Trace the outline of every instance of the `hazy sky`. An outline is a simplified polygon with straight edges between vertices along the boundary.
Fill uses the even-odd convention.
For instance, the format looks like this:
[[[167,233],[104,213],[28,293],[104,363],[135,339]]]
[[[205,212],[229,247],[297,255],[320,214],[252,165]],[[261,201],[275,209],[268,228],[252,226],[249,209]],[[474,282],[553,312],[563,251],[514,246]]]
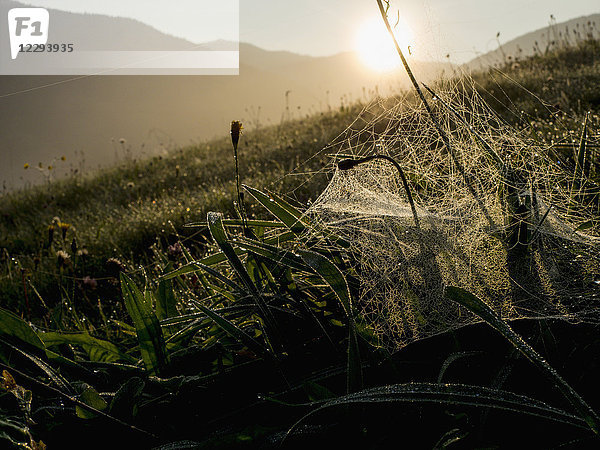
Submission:
[[[164,32],[198,43],[219,39],[223,39],[235,41],[239,39],[239,0],[96,0],[16,0],[27,4],[80,13],[94,13],[133,18],[150,25]]]
[[[560,22],[584,15],[600,12],[600,3],[596,0],[404,0],[392,2],[392,14],[399,10],[404,22],[410,25],[413,42],[411,44],[416,59],[439,59],[448,53],[454,62],[463,62],[497,47],[496,33],[501,32],[500,40],[504,42],[525,33],[548,25],[551,13]],[[366,20],[379,18],[376,0],[239,0],[240,40],[271,50],[288,50],[309,55],[327,55],[355,49],[357,31]],[[238,0],[29,0],[29,3],[61,9],[109,14],[136,18],[160,30],[198,42],[207,40],[206,36],[214,36],[216,24],[233,14]],[[198,10],[198,4],[207,5],[215,14],[211,20],[204,20],[189,13]],[[235,33],[229,30],[221,34],[220,38],[235,39]]]

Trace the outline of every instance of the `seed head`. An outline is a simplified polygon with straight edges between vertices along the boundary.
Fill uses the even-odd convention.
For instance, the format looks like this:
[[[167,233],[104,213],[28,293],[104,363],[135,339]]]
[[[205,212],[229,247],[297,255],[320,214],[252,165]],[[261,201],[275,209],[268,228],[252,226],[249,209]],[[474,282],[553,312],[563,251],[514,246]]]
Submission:
[[[338,169],[343,170],[348,170],[354,167],[358,164],[359,164],[359,160],[351,159],[345,159],[338,162]]]
[[[71,261],[70,256],[69,254],[62,250],[58,250],[56,254],[57,258],[57,263],[59,268],[63,268],[69,265]]]
[[[242,123],[239,121],[232,121],[231,124],[231,137],[234,148],[237,148],[241,131],[243,128]]]
[[[106,263],[106,267],[109,273],[115,277],[118,278],[120,273],[121,272],[125,271],[125,266],[121,261],[116,258],[109,258]]]

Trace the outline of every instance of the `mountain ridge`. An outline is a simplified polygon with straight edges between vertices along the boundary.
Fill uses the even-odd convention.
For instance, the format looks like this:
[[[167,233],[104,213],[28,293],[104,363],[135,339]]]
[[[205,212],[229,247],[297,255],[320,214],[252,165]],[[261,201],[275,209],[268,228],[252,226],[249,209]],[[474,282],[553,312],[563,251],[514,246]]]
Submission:
[[[496,66],[530,56],[547,51],[547,49],[568,43],[574,44],[577,39],[585,39],[588,32],[595,38],[600,38],[600,13],[579,17],[561,22],[554,22],[545,27],[523,34],[502,44],[498,48],[477,57],[461,66],[470,70],[481,70],[491,66]]]

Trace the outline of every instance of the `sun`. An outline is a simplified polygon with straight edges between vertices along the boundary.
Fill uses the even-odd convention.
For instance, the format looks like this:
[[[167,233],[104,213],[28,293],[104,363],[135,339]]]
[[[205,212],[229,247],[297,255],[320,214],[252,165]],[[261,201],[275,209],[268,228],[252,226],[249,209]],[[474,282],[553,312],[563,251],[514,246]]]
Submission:
[[[355,49],[363,63],[374,71],[383,72],[395,70],[401,66],[401,61],[391,38],[382,20],[372,19],[363,23],[358,30],[356,37],[356,44]],[[405,53],[412,40],[412,33],[408,26],[400,19],[394,29],[395,36],[403,52]]]

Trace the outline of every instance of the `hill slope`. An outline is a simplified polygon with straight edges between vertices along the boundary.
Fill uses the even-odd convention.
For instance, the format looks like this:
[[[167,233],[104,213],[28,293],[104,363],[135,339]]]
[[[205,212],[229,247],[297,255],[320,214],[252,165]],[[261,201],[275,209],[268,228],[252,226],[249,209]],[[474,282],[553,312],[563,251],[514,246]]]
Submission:
[[[243,42],[240,46],[240,76],[193,76],[21,77],[0,77],[0,114],[5,132],[0,147],[5,163],[0,166],[0,180],[13,187],[43,181],[45,176],[33,171],[22,171],[23,164],[47,166],[64,155],[68,162],[54,164],[54,177],[77,169],[86,170],[111,163],[126,156],[162,155],[166,150],[211,138],[221,133],[232,119],[242,119],[248,128],[281,122],[282,118],[299,117],[360,98],[379,85],[382,93],[389,84],[395,88],[406,86],[406,77],[397,73],[383,77],[364,68],[351,53],[317,58],[285,52],[269,52]],[[185,49],[194,44],[159,32],[144,24],[128,19],[53,11],[52,18],[61,23],[56,40],[71,42],[67,30],[86,30],[86,39],[80,44],[93,49],[101,40],[103,48],[117,48],[124,42],[131,49]],[[449,65],[439,64],[416,64],[415,69],[425,81],[434,77]],[[207,48],[228,48],[230,43],[221,41],[206,44]],[[15,2],[3,2],[0,7],[6,9]],[[122,137],[128,142],[122,146],[118,142]]]
[[[588,16],[580,17],[560,23],[551,22],[548,27],[542,28],[523,35],[500,45],[498,49],[487,53],[476,58],[463,66],[470,70],[479,70],[492,66],[501,65],[507,62],[526,58],[535,54],[545,54],[550,50],[575,44],[590,37],[597,39],[600,35],[600,13]]]
[[[184,223],[203,220],[208,209],[232,213],[232,200],[235,196],[232,154],[228,122],[214,129],[222,138],[209,143],[190,146],[159,157],[125,161],[114,167],[86,177],[79,175],[61,181],[0,196],[0,259],[0,268],[8,270],[6,265],[13,256],[32,268],[36,258],[42,258],[42,263],[53,268],[56,256],[48,253],[48,227],[55,217],[72,225],[63,244],[68,247],[74,237],[79,247],[86,246],[89,251],[89,270],[91,275],[101,276],[106,258],[113,256],[136,260],[158,239],[164,244]],[[600,98],[597,94],[600,81],[598,40],[579,47],[528,60],[508,73],[510,79],[519,81],[518,85],[505,78],[496,80],[481,73],[478,82],[486,99],[498,102],[498,109],[508,121],[523,126],[523,113],[515,114],[513,110],[525,112],[530,132],[547,142],[565,142],[566,157],[572,158],[574,138],[580,133],[581,114],[590,108],[595,113],[590,116],[589,130],[596,130],[599,125]],[[240,143],[242,181],[258,188],[269,188],[282,193],[290,192],[293,185],[295,198],[302,203],[317,197],[327,181],[326,176],[310,177],[330,160],[324,155],[316,159],[314,155],[357,118],[362,108],[358,103],[350,108],[338,109],[255,131],[246,131]],[[559,98],[562,127],[557,127],[557,111],[544,109],[523,87],[540,95],[552,104]],[[307,177],[284,177],[299,164],[308,161],[301,170]],[[0,292],[7,299],[21,295],[12,286]],[[38,284],[52,286],[51,279],[45,280],[44,272],[37,272]],[[511,98],[497,96],[493,90],[510,94]],[[590,132],[590,139],[597,139],[597,134]],[[513,105],[509,110],[502,109],[505,105]]]

